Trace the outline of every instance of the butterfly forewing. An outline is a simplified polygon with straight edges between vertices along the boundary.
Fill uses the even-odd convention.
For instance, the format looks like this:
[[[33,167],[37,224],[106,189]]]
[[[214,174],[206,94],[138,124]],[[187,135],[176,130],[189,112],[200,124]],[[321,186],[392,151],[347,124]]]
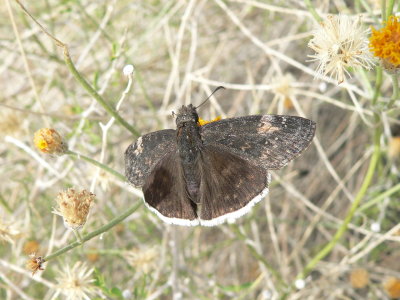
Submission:
[[[176,131],[171,129],[154,132],[144,135],[135,142],[130,145],[125,152],[125,173],[129,182],[135,186],[142,186],[144,183],[146,178],[150,173],[156,164],[166,155],[172,152],[175,152],[177,148],[176,141]]]
[[[234,219],[244,214],[268,192],[269,176],[266,170],[243,159],[220,146],[211,144],[205,146],[200,155],[197,166],[199,169],[201,178],[200,191],[200,206],[198,210],[201,225],[212,226],[223,222],[228,219]]]
[[[201,127],[201,135],[205,145],[210,144],[218,144],[254,164],[259,165],[267,169],[280,169],[293,159],[301,154],[310,144],[315,133],[315,123],[310,120],[295,116],[273,115],[265,115],[263,116],[250,116],[227,119],[207,124]]]

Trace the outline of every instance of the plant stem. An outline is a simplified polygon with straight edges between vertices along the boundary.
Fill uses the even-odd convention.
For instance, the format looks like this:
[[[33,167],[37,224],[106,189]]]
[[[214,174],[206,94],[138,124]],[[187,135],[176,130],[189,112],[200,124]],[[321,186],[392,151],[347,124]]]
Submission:
[[[78,71],[72,61],[69,52],[67,44],[64,43],[48,32],[29,12],[19,0],[15,0],[21,8],[40,28],[45,34],[55,42],[55,44],[63,49],[64,60],[67,66],[75,78],[88,93],[113,117],[123,126],[131,132],[134,136],[139,137],[140,133],[132,126],[123,119],[117,112],[114,108],[109,105],[85,79]]]
[[[386,12],[386,0],[381,0],[381,9],[382,21],[386,21],[387,17]]]
[[[99,162],[91,158],[81,154],[79,154],[70,150],[67,150],[65,153],[69,155],[73,156],[79,159],[82,159],[102,169],[115,176],[122,181],[126,181],[126,179],[124,175],[114,170],[106,165]]]
[[[381,67],[377,67],[376,70],[376,74],[375,87],[374,94],[372,100],[372,106],[375,106],[380,95],[380,89],[382,84],[383,76],[383,72]]]
[[[318,262],[328,255],[347,230],[348,226],[356,211],[361,201],[366,193],[369,186],[372,180],[379,160],[380,154],[379,137],[380,139],[380,130],[375,128],[374,139],[374,151],[372,155],[366,175],[362,184],[343,222],[336,232],[332,239],[327,243],[323,249],[318,252],[311,260],[297,277],[297,279],[304,279],[311,271],[315,267]]]
[[[123,119],[114,108],[109,105],[103,98],[85,79],[78,71],[72,61],[69,54],[68,48],[66,44],[63,44],[58,46],[60,46],[64,49],[63,54],[64,52],[64,59],[67,66],[75,78],[88,93],[118,122],[132,133],[134,136],[139,137],[140,133],[132,126]]]
[[[386,17],[388,18],[392,15],[394,4],[395,1],[393,0],[389,0],[389,2],[386,8]]]
[[[309,11],[317,22],[319,22],[319,23],[323,21],[322,19],[317,12],[312,4],[310,0],[304,0],[305,4]]]
[[[142,203],[141,201],[137,201],[139,202],[135,204],[129,208],[122,214],[118,216],[111,221],[107,224],[92,232],[82,237],[81,236],[82,241],[76,241],[61,249],[43,258],[45,261],[49,261],[72,249],[101,234],[107,231],[122,221],[130,215],[137,210]]]
[[[399,99],[399,88],[398,79],[397,75],[393,75],[391,76],[392,80],[393,88],[393,93],[390,101],[388,105],[388,107],[389,109],[393,107],[394,103]]]
[[[378,203],[382,201],[386,198],[390,196],[395,193],[400,191],[400,183],[378,195],[376,198],[372,199],[363,205],[358,209],[358,212],[360,212],[365,210]]]

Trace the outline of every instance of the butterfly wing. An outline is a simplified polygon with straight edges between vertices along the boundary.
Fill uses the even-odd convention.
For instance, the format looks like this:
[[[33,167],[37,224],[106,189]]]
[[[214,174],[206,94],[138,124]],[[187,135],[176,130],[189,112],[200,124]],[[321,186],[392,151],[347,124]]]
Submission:
[[[223,223],[226,220],[235,219],[248,212],[253,205],[258,202],[268,193],[269,177],[267,170],[246,160],[218,145],[209,144],[205,146],[198,160],[197,167],[199,168],[201,181],[200,186],[200,204],[198,210],[200,224],[206,226],[212,226]]]
[[[200,224],[197,219],[196,206],[189,198],[181,164],[179,157],[178,152],[174,151],[162,158],[156,165],[146,179],[143,187],[143,191],[146,205],[164,221],[171,224],[191,226]]]
[[[125,151],[125,173],[129,182],[135,186],[143,186],[145,180],[158,162],[166,155],[177,150],[176,138],[176,131],[171,129],[153,132],[142,136],[135,142],[131,144]]]
[[[270,115],[256,116],[250,116],[226,119],[210,123],[201,127],[201,134],[205,145],[210,144],[217,144],[247,160],[256,165],[260,165],[267,169],[280,169],[293,159],[300,155],[302,151],[308,147],[314,137],[316,125],[313,121],[296,116]]]

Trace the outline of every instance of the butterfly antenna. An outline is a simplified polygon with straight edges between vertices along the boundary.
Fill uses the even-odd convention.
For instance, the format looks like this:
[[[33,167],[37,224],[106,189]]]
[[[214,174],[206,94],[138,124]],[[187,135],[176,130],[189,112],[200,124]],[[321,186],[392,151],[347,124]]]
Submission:
[[[203,102],[195,108],[197,109],[209,100],[210,97],[219,90],[221,89],[225,89],[226,88],[222,86],[218,86]]]

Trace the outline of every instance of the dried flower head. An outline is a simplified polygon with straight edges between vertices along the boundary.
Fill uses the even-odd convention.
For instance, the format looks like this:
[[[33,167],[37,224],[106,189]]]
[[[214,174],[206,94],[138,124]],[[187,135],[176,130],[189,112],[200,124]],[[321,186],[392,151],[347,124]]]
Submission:
[[[350,75],[346,68],[351,67],[361,67],[369,69],[374,65],[369,49],[368,44],[367,34],[369,30],[365,30],[361,25],[361,21],[360,17],[353,19],[348,16],[342,15],[329,15],[325,21],[321,22],[319,28],[315,30],[313,36],[308,45],[312,49],[317,53],[309,56],[313,58],[312,61],[319,61],[317,72],[321,74],[334,76],[339,84],[345,80],[345,75]]]
[[[395,299],[400,298],[400,278],[390,277],[383,283],[383,286],[386,292],[389,296],[391,299]]]
[[[390,16],[384,27],[382,27],[379,31],[372,27],[372,33],[370,39],[370,48],[374,55],[375,56],[381,59],[382,64],[385,69],[391,73],[396,73],[400,67],[400,23],[397,17],[393,16]]]
[[[7,223],[4,223],[1,219],[0,222],[0,242],[7,242],[11,244],[14,244],[14,239],[20,236],[21,234],[21,232],[15,228],[15,226],[11,224]]]
[[[202,126],[206,124],[221,120],[221,116],[219,116],[214,119],[210,121],[202,120],[204,119],[199,118],[198,124],[200,125],[198,126]]]
[[[350,274],[350,282],[353,288],[361,289],[362,288],[366,287],[369,283],[369,274],[367,270],[362,268],[357,268],[359,269],[353,269]]]
[[[156,259],[159,255],[159,251],[154,247],[150,248],[142,249],[134,249],[125,252],[124,256],[130,265],[142,272],[144,273],[148,273],[153,269],[155,268],[156,264]]]
[[[43,263],[46,261],[40,256],[35,256],[35,254],[31,254],[30,257],[30,259],[26,262],[26,266],[31,272],[32,270],[32,276],[39,270],[44,270],[43,265]]]
[[[55,154],[60,155],[65,153],[67,149],[66,145],[59,133],[55,130],[50,128],[42,128],[34,133],[34,144],[38,150],[44,153],[51,154]]]
[[[38,242],[39,241],[33,240],[29,240],[28,242],[27,240],[23,246],[23,252],[27,255],[34,254],[32,253],[37,253],[39,250],[40,246]]]
[[[64,223],[66,227],[72,229],[77,230],[81,228],[86,222],[88,214],[90,210],[91,205],[95,198],[95,195],[85,190],[79,192],[71,188],[58,194],[56,199],[58,207],[54,209],[53,213],[57,214],[63,217]]]
[[[78,262],[71,268],[67,265],[62,271],[59,271],[58,277],[55,278],[58,282],[56,294],[53,295],[53,299],[57,299],[58,295],[63,294],[67,299],[82,300],[89,300],[100,294],[100,292],[97,287],[93,285],[94,279],[90,278],[94,270],[93,268],[88,268],[84,263]]]

